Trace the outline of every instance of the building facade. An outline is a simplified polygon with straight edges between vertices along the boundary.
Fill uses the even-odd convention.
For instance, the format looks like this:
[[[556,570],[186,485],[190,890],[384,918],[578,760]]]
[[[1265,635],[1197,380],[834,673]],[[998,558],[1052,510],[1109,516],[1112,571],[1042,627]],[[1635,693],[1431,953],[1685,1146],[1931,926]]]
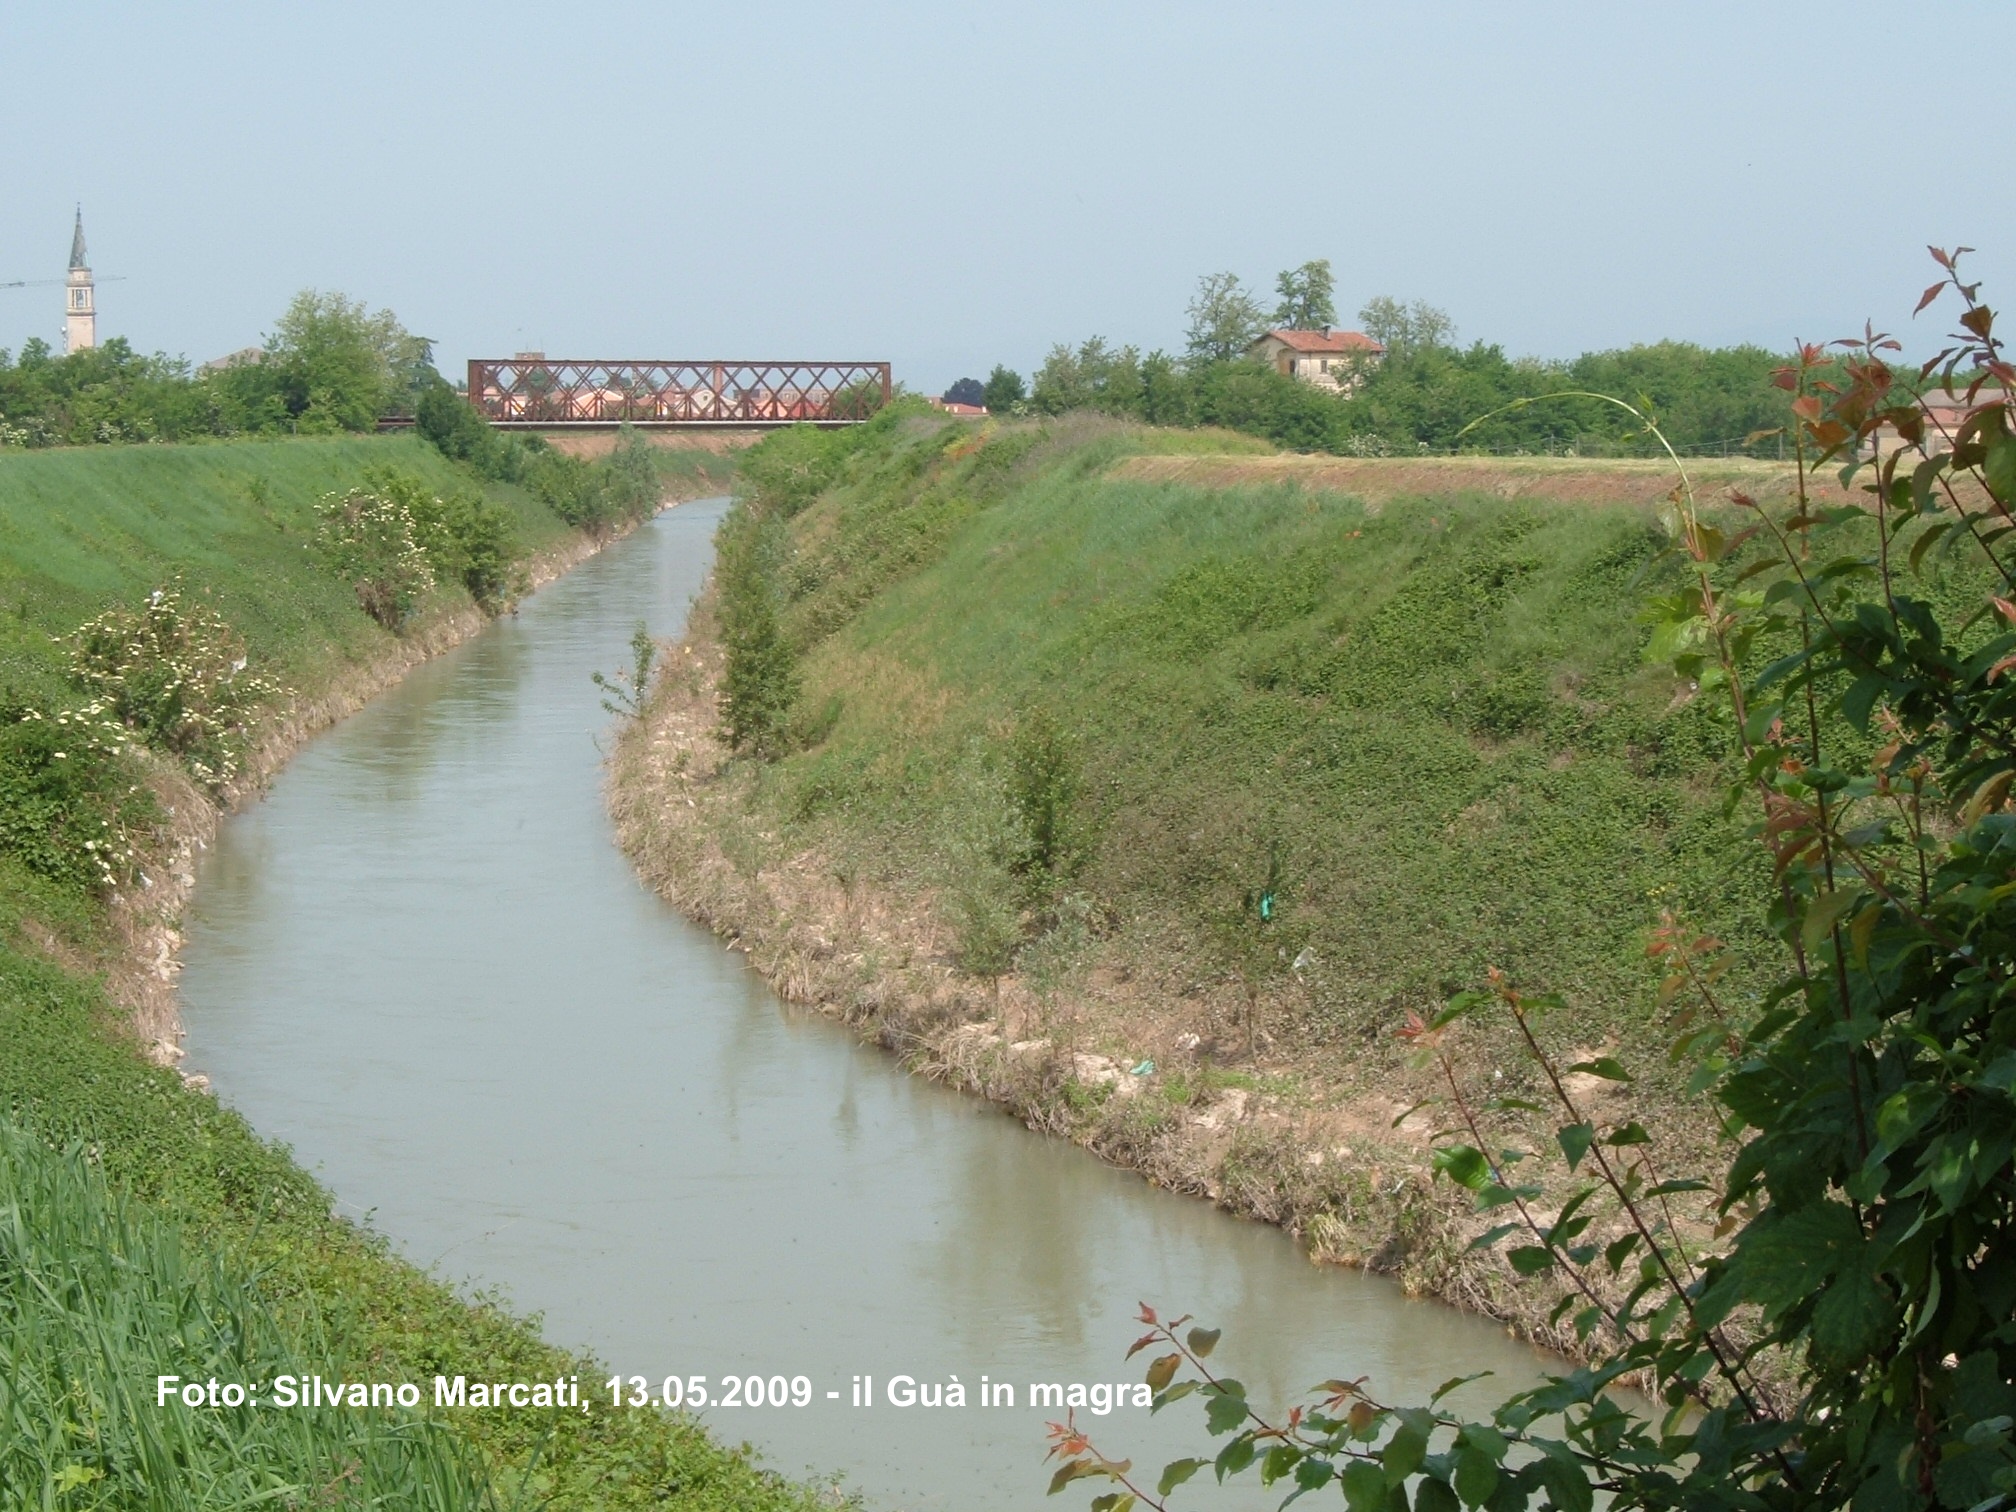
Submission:
[[[1359,331],[1272,329],[1255,340],[1248,349],[1248,357],[1264,361],[1286,376],[1347,394],[1355,390],[1367,370],[1383,359],[1385,351],[1383,344]]]
[[[74,353],[96,346],[95,291],[87,254],[80,207],[76,217],[66,285],[65,334],[65,353]]]

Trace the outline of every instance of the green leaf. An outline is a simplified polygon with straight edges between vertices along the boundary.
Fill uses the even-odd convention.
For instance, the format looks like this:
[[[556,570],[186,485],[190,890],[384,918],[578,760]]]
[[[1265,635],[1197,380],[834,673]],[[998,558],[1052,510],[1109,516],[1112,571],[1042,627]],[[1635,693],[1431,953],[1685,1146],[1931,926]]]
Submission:
[[[1209,1462],[1198,1458],[1185,1458],[1173,1461],[1164,1467],[1157,1486],[1158,1495],[1166,1497],[1177,1487],[1189,1480]]]
[[[1489,1163],[1481,1152],[1469,1145],[1441,1146],[1435,1150],[1431,1159],[1432,1168],[1437,1172],[1446,1175],[1458,1184],[1474,1191],[1482,1188],[1491,1178]]]
[[[1214,1383],[1208,1383],[1202,1388],[1207,1396],[1207,1430],[1214,1435],[1232,1431],[1245,1421],[1248,1411],[1243,1385],[1235,1380],[1227,1379]]]
[[[1507,1259],[1517,1273],[1523,1276],[1533,1276],[1549,1270],[1555,1263],[1553,1252],[1543,1246],[1529,1245],[1515,1248],[1507,1252]]]
[[[1182,1355],[1173,1352],[1153,1360],[1146,1373],[1145,1380],[1153,1392],[1159,1393],[1167,1388],[1182,1362]]]
[[[1430,1395],[1429,1402],[1431,1406],[1439,1404],[1446,1396],[1466,1385],[1492,1375],[1492,1370],[1480,1371],[1446,1380]]]
[[[1571,1170],[1575,1169],[1586,1154],[1594,1138],[1594,1128],[1590,1123],[1584,1122],[1561,1127],[1557,1132],[1557,1140]]]
[[[1475,1448],[1466,1448],[1458,1453],[1453,1483],[1456,1491],[1466,1506],[1476,1507],[1485,1502],[1496,1489],[1499,1481],[1498,1465],[1485,1453]]]
[[[1813,1312],[1811,1330],[1814,1349],[1823,1359],[1846,1367],[1861,1359],[1888,1334],[1896,1313],[1890,1294],[1864,1262],[1849,1266],[1823,1293]]]
[[[1200,1358],[1206,1358],[1211,1354],[1221,1335],[1221,1329],[1207,1329],[1199,1327],[1191,1329],[1187,1336],[1187,1343],[1193,1354]]]
[[[1261,1484],[1271,1486],[1287,1475],[1304,1456],[1304,1451],[1294,1444],[1278,1443],[1262,1457],[1261,1472]]]
[[[1257,1454],[1257,1450],[1252,1432],[1236,1435],[1220,1452],[1214,1462],[1214,1469],[1219,1481],[1239,1473],[1250,1466]]]
[[[1524,1223],[1508,1223],[1495,1226],[1472,1241],[1467,1249],[1473,1251],[1492,1247],[1509,1234],[1524,1229]]]
[[[1650,1136],[1640,1123],[1631,1121],[1605,1136],[1602,1142],[1607,1146],[1620,1147],[1646,1144],[1650,1142]]]
[[[1539,1477],[1554,1507],[1560,1512],[1593,1512],[1594,1492],[1581,1466],[1572,1460],[1550,1456],[1541,1460],[1537,1467]]]
[[[1412,1423],[1403,1423],[1384,1447],[1382,1457],[1386,1482],[1390,1486],[1398,1486],[1418,1470],[1426,1456],[1427,1446],[1427,1434]]]
[[[1056,1495],[1076,1479],[1092,1477],[1111,1478],[1111,1474],[1102,1463],[1094,1459],[1079,1459],[1066,1462],[1055,1472],[1049,1486],[1047,1495]]]
[[[1458,1512],[1459,1502],[1456,1493],[1443,1481],[1425,1478],[1416,1489],[1414,1506],[1417,1512]]]
[[[1635,1079],[1616,1058],[1607,1056],[1602,1056],[1574,1064],[1568,1068],[1570,1074],[1580,1073],[1593,1075],[1603,1079],[1623,1083],[1631,1082]]]
[[[1819,894],[1808,905],[1800,924],[1802,941],[1807,951],[1816,951],[1843,915],[1865,895],[1859,888],[1850,887]]]
[[[1378,1512],[1385,1502],[1388,1486],[1388,1475],[1372,1462],[1359,1460],[1347,1464],[1340,1475],[1341,1487],[1349,1512]]]
[[[1617,1273],[1626,1259],[1639,1242],[1639,1236],[1634,1233],[1628,1233],[1608,1246],[1604,1251],[1605,1260],[1613,1274]]]

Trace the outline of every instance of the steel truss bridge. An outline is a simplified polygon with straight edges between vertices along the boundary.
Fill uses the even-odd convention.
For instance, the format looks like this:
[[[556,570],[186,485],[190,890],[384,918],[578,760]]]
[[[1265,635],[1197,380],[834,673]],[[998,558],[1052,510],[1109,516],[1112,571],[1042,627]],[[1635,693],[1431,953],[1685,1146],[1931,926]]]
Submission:
[[[888,362],[636,361],[563,360],[526,355],[507,359],[469,361],[466,394],[479,413],[498,426],[605,426],[628,422],[642,426],[755,427],[808,423],[834,425],[865,421],[888,400],[892,389]]]

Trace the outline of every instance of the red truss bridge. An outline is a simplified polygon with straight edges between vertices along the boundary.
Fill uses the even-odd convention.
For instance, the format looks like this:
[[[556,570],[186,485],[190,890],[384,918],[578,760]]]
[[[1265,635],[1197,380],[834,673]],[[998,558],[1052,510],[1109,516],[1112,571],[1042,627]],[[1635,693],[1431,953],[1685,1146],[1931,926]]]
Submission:
[[[836,425],[863,422],[887,401],[891,393],[890,364],[882,362],[629,361],[560,360],[527,354],[509,359],[469,361],[467,395],[472,405],[493,424],[504,426],[605,426],[628,422],[642,426],[749,427],[806,423]]]

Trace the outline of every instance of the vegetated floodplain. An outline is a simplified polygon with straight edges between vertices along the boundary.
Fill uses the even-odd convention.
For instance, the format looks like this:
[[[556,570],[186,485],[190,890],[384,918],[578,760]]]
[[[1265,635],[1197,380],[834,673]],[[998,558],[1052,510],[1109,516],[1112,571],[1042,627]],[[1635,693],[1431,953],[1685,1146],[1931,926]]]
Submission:
[[[1319,1252],[1400,1272],[1411,1284],[1502,1313],[1563,1344],[1496,1255],[1471,1252],[1462,1199],[1428,1182],[1430,1117],[1406,1111],[1433,1087],[1394,1031],[1496,968],[1564,994],[1572,1006],[1544,1030],[1569,1060],[1663,1049],[1666,1013],[1645,945],[1669,913],[1723,935],[1738,990],[1769,956],[1760,914],[1769,872],[1721,801],[1733,729],[1715,701],[1647,659],[1641,605],[1675,574],[1656,512],[1672,481],[1633,463],[1494,463],[1372,462],[1365,495],[1299,485],[1242,439],[1079,420],[975,426],[893,414],[850,436],[779,436],[744,458],[745,503],[724,529],[719,588],[619,769],[618,816],[647,871],[688,910],[739,936],[786,994],[820,1002],[926,1067],[1177,1187],[1304,1231]],[[1641,1080],[1591,1094],[1665,1124],[1687,1152],[1713,1140],[1660,1054],[1636,1053]],[[1499,1096],[1532,1094],[1538,1074],[1503,1024],[1470,1028]],[[1789,473],[1762,462],[1713,466],[1699,482],[1783,497]],[[737,657],[769,679],[768,730],[737,728]],[[790,654],[752,658],[749,602],[767,602]],[[717,686],[741,756],[707,735]]]
[[[222,1405],[162,1413],[153,1399],[156,1374],[266,1382],[286,1368],[332,1380],[429,1381],[435,1373],[533,1382],[594,1368],[541,1340],[535,1323],[457,1295],[333,1212],[328,1193],[233,1113],[142,1055],[119,991],[159,967],[132,957],[174,922],[149,900],[167,896],[191,814],[230,793],[176,738],[195,730],[243,754],[276,722],[350,673],[408,659],[452,618],[504,605],[473,594],[462,572],[470,543],[501,550],[507,580],[649,510],[663,494],[717,491],[733,459],[629,455],[622,465],[536,462],[548,486],[487,478],[413,435],[17,451],[0,454],[0,1026],[0,1419],[0,1500],[10,1505],[194,1507],[264,1495],[281,1505],[349,1504],[442,1508],[518,1505],[752,1508],[824,1505],[823,1494],[779,1480],[686,1420],[645,1413],[466,1409],[429,1424],[427,1410],[287,1414]],[[356,565],[332,553],[325,500],[360,490],[394,501],[387,517],[427,561],[426,586],[396,631],[368,616]],[[249,715],[207,683],[243,674],[284,690]],[[92,661],[80,660],[76,631],[99,620]]]

